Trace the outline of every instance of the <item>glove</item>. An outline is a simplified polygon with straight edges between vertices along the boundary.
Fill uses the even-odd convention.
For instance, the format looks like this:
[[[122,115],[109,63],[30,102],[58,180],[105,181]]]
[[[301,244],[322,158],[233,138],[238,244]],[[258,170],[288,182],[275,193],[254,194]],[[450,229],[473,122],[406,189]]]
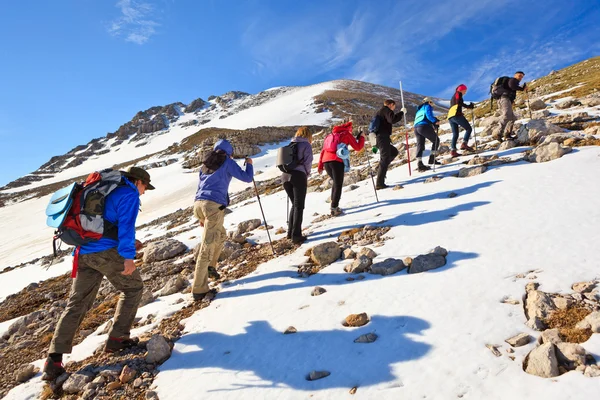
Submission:
[[[475,106],[473,102],[470,102],[469,107],[470,108],[475,108]]]
[[[407,109],[404,107],[402,107],[400,111],[405,114],[407,113]]]
[[[527,83],[524,83],[523,86],[523,90],[526,90],[527,86]]]

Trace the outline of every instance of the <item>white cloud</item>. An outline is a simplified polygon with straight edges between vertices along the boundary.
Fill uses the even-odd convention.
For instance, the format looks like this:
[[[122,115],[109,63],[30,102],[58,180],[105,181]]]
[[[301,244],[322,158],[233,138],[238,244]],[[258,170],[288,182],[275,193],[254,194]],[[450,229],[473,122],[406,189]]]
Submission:
[[[126,41],[132,42],[140,45],[145,43],[155,34],[159,23],[155,21],[155,16],[154,7],[149,3],[141,1],[131,0],[119,0],[116,5],[120,10],[121,14],[118,18],[111,22],[108,28],[108,32],[114,36],[124,37]]]

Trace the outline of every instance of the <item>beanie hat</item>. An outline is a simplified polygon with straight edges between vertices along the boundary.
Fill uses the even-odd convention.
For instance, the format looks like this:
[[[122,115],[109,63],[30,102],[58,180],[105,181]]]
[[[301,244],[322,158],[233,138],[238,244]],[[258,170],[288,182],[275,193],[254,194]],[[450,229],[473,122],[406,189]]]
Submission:
[[[427,97],[426,96],[423,100],[423,103],[428,103],[432,101],[431,98]]]
[[[467,90],[467,86],[463,84],[461,84],[457,87],[456,91],[464,91],[462,90],[466,91]]]

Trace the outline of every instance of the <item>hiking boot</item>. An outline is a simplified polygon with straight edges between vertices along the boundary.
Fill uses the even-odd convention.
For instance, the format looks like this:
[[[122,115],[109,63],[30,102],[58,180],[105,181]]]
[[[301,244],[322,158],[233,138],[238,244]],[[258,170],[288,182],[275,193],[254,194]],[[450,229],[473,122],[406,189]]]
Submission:
[[[436,160],[435,161],[435,157],[434,155],[430,155],[428,162],[429,165],[435,164],[436,165],[441,165],[441,162],[440,162]]]
[[[331,216],[338,216],[343,214],[343,212],[340,207],[335,207],[337,208],[331,208],[331,212],[330,210]]]
[[[458,157],[462,154],[460,154],[455,150],[451,150],[450,154],[452,158]]]
[[[419,161],[417,167],[418,172],[425,172],[431,170],[431,168],[427,166],[426,166],[421,162],[423,161]]]
[[[217,271],[215,267],[208,266],[208,276],[210,279],[217,280],[221,278],[221,276]]]
[[[105,345],[104,351],[107,353],[112,353],[131,348],[137,346],[139,342],[139,338],[125,338],[109,337]]]
[[[389,185],[385,184],[379,184],[377,185],[376,186],[376,190],[381,190],[389,188]]]
[[[474,152],[475,150],[471,147],[467,145],[467,144],[463,142],[460,147],[461,150],[464,150],[470,152]]]
[[[209,292],[199,294],[193,293],[193,300],[197,302],[205,299],[209,301],[213,299],[216,295],[217,294],[217,290],[213,288],[208,291]]]
[[[43,374],[41,379],[45,381],[53,381],[65,372],[65,370],[62,362],[56,362],[50,357],[48,357],[45,362],[43,370]]]
[[[303,235],[301,236],[296,236],[292,238],[292,242],[295,244],[301,244],[305,242],[308,239],[307,236]]]

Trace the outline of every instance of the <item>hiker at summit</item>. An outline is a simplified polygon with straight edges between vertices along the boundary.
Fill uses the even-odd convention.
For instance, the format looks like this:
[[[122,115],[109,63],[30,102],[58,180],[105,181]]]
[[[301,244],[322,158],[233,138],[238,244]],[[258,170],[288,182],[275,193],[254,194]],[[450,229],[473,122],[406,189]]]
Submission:
[[[467,91],[467,86],[461,83],[456,89],[454,94],[451,99],[450,108],[448,114],[448,118],[452,132],[451,151],[451,156],[456,157],[460,155],[457,151],[457,144],[459,133],[459,126],[466,130],[460,148],[462,150],[471,152],[475,150],[467,145],[473,129],[466,118],[463,113],[463,108],[474,109],[474,103],[465,104],[463,98]]]
[[[435,160],[435,153],[439,146],[439,139],[433,126],[439,126],[439,121],[433,114],[433,102],[430,98],[426,97],[421,105],[417,109],[414,122],[414,128],[417,144],[417,152],[416,157],[418,161],[417,168],[420,173],[431,169],[430,167],[426,166],[422,163],[422,156],[425,149],[425,138],[432,142],[431,153],[428,164],[441,164]]]
[[[121,183],[105,197],[103,216],[105,220],[118,227],[116,238],[103,237],[96,241],[78,247],[74,256],[73,272],[75,276],[66,308],[58,322],[50,345],[48,357],[45,362],[42,379],[52,381],[65,372],[62,362],[63,354],[72,352],[74,337],[86,313],[93,304],[104,277],[121,293],[116,308],[114,320],[105,348],[105,352],[114,352],[137,345],[138,340],[130,338],[130,332],[143,291],[142,278],[134,263],[136,252],[144,246],[135,239],[135,225],[140,205],[140,197],[147,190],[154,190],[149,173],[139,167],[131,167],[122,174]]]
[[[282,176],[283,187],[287,194],[292,204],[289,216],[287,238],[292,240],[296,244],[303,243],[307,238],[302,235],[302,228],[303,214],[308,185],[307,180],[310,175],[313,160],[312,139],[312,132],[306,127],[300,127],[291,142],[296,144],[298,164],[290,173],[283,173]]]
[[[391,144],[392,125],[402,120],[406,112],[406,108],[402,108],[399,113],[394,113],[396,106],[395,100],[388,99],[384,101],[384,105],[376,114],[379,119],[379,125],[376,134],[376,145],[380,153],[380,161],[377,174],[376,187],[377,190],[384,189],[388,187],[385,183],[386,174],[390,164],[399,153],[395,146]]]
[[[341,197],[345,171],[349,171],[349,155],[348,144],[356,151],[362,150],[365,144],[365,137],[362,130],[357,137],[352,136],[353,123],[351,121],[334,127],[329,135],[325,138],[318,165],[318,173],[321,175],[324,169],[333,181],[331,196],[331,216],[337,216],[343,213],[339,206],[339,202]]]
[[[209,296],[213,296],[217,291],[209,290],[208,278],[217,279],[221,278],[216,269],[226,236],[226,231],[224,227],[224,220],[226,209],[230,201],[228,191],[232,177],[247,183],[252,182],[254,176],[252,159],[246,157],[246,166],[244,171],[233,159],[233,147],[229,141],[222,139],[217,142],[211,152],[203,162],[199,175],[199,183],[193,209],[194,216],[199,220],[200,225],[204,228],[200,248],[196,262],[192,291],[193,299],[198,302]]]
[[[492,97],[498,100],[498,107],[500,111],[500,127],[496,134],[492,137],[502,142],[503,137],[507,139],[514,139],[513,132],[512,133],[514,123],[517,119],[513,111],[513,104],[516,98],[517,91],[527,91],[527,86],[525,82],[522,87],[520,84],[525,74],[523,71],[517,71],[512,78],[506,77],[499,78],[492,87]]]

